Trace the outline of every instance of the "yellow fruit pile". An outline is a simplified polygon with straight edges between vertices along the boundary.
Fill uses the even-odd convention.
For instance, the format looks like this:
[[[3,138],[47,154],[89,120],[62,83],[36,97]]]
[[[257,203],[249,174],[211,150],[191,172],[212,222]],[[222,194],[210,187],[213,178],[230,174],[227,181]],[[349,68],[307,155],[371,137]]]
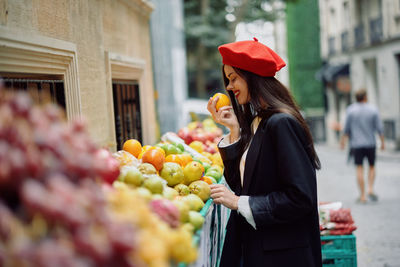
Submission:
[[[132,254],[136,261],[143,261],[146,266],[155,267],[161,267],[170,265],[171,260],[177,262],[191,263],[195,261],[197,257],[197,249],[192,243],[192,233],[183,226],[174,229],[170,227],[150,210],[145,199],[134,190],[128,187],[120,186],[109,193],[108,200],[110,207],[116,218],[129,222],[139,230],[139,235],[136,253]]]

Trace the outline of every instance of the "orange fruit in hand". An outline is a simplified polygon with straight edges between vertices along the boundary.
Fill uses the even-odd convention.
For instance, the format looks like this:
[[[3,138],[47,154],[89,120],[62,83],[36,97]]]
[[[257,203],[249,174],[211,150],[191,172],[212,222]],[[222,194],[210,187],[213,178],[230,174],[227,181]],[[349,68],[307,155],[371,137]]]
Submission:
[[[134,139],[130,139],[126,141],[125,141],[123,145],[123,150],[128,152],[130,153],[137,158],[139,158],[138,157],[142,150],[142,146],[140,142],[138,140]]]
[[[216,104],[216,110],[218,111],[221,107],[226,106],[227,106],[231,105],[229,97],[226,95],[221,93],[217,93],[211,98],[214,99],[218,96],[219,96],[219,98]]]
[[[161,170],[165,161],[165,157],[163,153],[160,150],[156,149],[150,149],[146,151],[145,151],[142,156],[142,162],[145,163],[149,163],[153,165],[158,171]]]

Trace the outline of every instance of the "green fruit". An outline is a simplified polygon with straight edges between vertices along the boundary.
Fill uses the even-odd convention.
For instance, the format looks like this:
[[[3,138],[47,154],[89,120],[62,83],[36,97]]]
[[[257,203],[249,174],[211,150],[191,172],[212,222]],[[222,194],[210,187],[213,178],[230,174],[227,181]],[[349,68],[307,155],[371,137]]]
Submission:
[[[174,188],[178,193],[181,196],[185,196],[189,194],[190,192],[190,190],[188,186],[184,184],[179,184],[174,187]]]
[[[166,156],[170,155],[171,154],[181,154],[179,153],[180,151],[175,145],[171,144],[166,144],[165,149],[166,147],[165,153],[166,151]]]
[[[211,191],[209,186],[206,182],[202,181],[195,181],[190,184],[189,187],[191,193],[196,195],[200,197],[203,202],[206,202],[210,197]]]
[[[180,216],[180,222],[184,223],[188,221],[189,217],[189,212],[190,210],[188,204],[182,200],[172,200],[173,204],[178,208]]]
[[[209,177],[211,180],[213,184],[214,184],[218,183],[215,178],[214,178],[210,176]]]
[[[204,218],[199,212],[193,211],[189,211],[189,222],[194,226],[195,230],[197,230],[201,228],[204,223],[205,219]]]
[[[188,185],[193,182],[198,180],[202,177],[203,173],[203,169],[202,164],[196,161],[191,161],[193,162],[190,162],[185,166],[183,170],[184,174],[184,184]]]
[[[135,167],[128,167],[124,172],[124,177],[123,181],[127,184],[133,185],[136,186],[140,186],[143,182],[144,178],[142,173]]]
[[[159,194],[153,194],[151,200],[162,199],[164,198],[163,195]]]
[[[138,166],[138,170],[143,174],[157,174],[157,170],[156,169],[152,164],[148,163],[143,163]]]
[[[164,197],[170,200],[173,200],[175,197],[179,195],[179,193],[174,189],[170,187],[166,186],[165,188],[164,186],[163,195]]]
[[[180,165],[176,163],[172,162],[167,162],[163,164],[163,167],[160,172],[160,176],[167,181],[168,186],[174,186],[178,184],[183,182],[184,178],[184,173]]]
[[[190,210],[199,211],[204,207],[204,203],[201,199],[201,198],[194,194],[190,194],[188,195],[183,197],[182,200],[186,203],[188,204]]]
[[[182,228],[189,232],[189,233],[193,234],[195,230],[194,226],[189,221],[188,223],[184,223],[182,226]]]
[[[152,194],[162,194],[164,185],[163,184],[162,179],[158,177],[151,177],[144,180],[143,186],[152,192]]]
[[[212,169],[211,170],[212,166],[206,173],[205,175],[211,177],[213,177],[218,183],[222,177],[222,173],[216,170]]]
[[[136,191],[139,195],[143,197],[146,201],[150,201],[152,199],[152,195],[151,191],[146,188],[142,187],[138,188],[137,187]]]
[[[174,143],[176,147],[182,151],[182,153],[185,149],[183,144],[181,143]]]
[[[202,164],[205,170],[206,173],[207,171],[211,166],[210,164],[206,162],[202,162]]]
[[[211,164],[209,169],[208,167],[208,171],[209,171],[213,170],[218,172],[221,173],[220,169],[218,167],[214,166],[211,166]]]

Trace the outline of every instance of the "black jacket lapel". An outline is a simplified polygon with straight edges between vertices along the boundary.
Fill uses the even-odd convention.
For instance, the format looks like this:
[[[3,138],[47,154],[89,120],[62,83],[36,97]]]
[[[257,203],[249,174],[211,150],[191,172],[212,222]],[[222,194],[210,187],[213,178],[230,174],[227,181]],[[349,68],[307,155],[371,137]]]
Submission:
[[[253,174],[255,167],[256,162],[260,151],[262,140],[263,135],[264,137],[264,129],[265,119],[263,119],[260,123],[256,132],[252,140],[246,157],[244,174],[243,189],[241,193],[243,195],[247,195],[248,191]]]

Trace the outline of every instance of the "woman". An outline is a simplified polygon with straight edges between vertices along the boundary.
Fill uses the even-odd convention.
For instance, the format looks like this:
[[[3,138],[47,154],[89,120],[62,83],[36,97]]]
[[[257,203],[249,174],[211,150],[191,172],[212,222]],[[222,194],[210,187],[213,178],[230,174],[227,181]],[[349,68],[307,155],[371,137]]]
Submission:
[[[219,144],[219,150],[225,166],[224,175],[231,191],[223,185],[211,185],[211,196],[215,203],[224,205],[232,210],[227,226],[226,236],[220,266],[239,266],[306,267],[321,266],[321,250],[317,204],[316,169],[320,169],[320,162],[315,151],[311,134],[290,93],[274,76],[286,63],[272,50],[259,42],[254,37],[254,41],[243,41],[226,44],[219,47],[223,62],[223,76],[225,85],[231,100],[232,106],[226,106],[216,110],[218,98],[209,100],[207,108],[216,122],[228,127],[231,131]]]

